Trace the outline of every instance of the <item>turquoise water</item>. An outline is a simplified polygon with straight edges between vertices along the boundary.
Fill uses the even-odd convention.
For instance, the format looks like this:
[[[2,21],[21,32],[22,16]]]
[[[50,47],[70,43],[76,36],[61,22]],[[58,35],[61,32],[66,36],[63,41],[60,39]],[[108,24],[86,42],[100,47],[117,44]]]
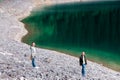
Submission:
[[[45,7],[42,9],[35,9],[30,16],[22,20],[22,22],[24,22],[26,26],[26,29],[30,32],[23,38],[23,42],[28,43],[26,44],[31,44],[31,42],[36,42],[37,46],[39,47],[51,49],[66,53],[75,56],[79,57],[82,51],[85,51],[88,58],[90,60],[97,62],[115,70],[120,71],[120,45],[120,2],[118,1],[115,1],[111,2],[99,2],[79,3],[68,4],[49,6]]]

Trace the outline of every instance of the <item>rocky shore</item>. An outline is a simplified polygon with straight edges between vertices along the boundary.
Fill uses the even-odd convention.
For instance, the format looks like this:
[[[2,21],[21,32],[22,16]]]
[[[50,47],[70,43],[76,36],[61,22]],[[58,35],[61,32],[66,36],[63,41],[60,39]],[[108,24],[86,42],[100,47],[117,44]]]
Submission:
[[[31,10],[35,7],[40,5],[42,6],[51,4],[62,3],[65,1],[63,0],[0,0],[0,80],[83,80],[81,76],[81,68],[79,65],[79,63],[78,58],[64,54],[59,52],[43,49],[37,48],[37,53],[36,62],[39,67],[38,69],[33,68],[31,65],[31,60],[29,59],[30,53],[30,49],[29,51],[30,46],[26,44],[21,42],[21,39],[27,32],[24,27],[24,23],[23,25],[19,20],[29,15]],[[119,80],[120,78],[120,72],[115,71],[107,68],[99,64],[89,61],[88,60],[87,71],[87,75],[85,79],[86,80]],[[66,2],[76,1],[80,1],[78,0],[66,0]]]

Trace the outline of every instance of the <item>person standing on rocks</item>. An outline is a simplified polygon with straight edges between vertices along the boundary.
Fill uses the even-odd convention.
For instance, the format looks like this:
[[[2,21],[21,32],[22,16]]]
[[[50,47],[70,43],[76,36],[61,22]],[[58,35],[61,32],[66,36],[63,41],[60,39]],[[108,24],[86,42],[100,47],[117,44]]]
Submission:
[[[35,45],[36,45],[33,41],[31,47],[30,45],[31,55],[30,57],[32,61],[32,66],[36,68],[36,64],[35,61],[36,55],[35,57],[36,53],[36,50]]]
[[[85,77],[85,69],[87,64],[87,60],[85,55],[85,51],[84,53],[83,51],[79,59],[80,66],[82,66],[82,76]]]

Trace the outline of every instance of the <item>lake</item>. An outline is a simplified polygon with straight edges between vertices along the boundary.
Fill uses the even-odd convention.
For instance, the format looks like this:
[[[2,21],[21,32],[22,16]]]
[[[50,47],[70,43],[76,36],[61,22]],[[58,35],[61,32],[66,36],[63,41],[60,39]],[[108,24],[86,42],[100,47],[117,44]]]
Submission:
[[[37,47],[49,49],[58,51],[63,52],[67,54],[79,57],[82,51],[85,51],[88,59],[95,62],[102,64],[105,66],[115,70],[120,71],[120,22],[120,1],[107,1],[103,2],[87,2],[63,4],[56,5],[43,7],[42,9],[37,8],[32,11],[31,15],[21,21],[25,24],[25,28],[30,32],[25,36],[23,37],[22,41],[25,43],[30,44],[34,41],[37,45]]]

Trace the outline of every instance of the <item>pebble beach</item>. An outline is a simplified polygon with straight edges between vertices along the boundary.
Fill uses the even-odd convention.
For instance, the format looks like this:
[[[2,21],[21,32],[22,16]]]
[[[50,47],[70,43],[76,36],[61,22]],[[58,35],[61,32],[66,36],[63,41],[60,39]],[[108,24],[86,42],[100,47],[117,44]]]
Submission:
[[[20,20],[28,16],[30,16],[29,15],[33,8],[37,7],[41,7],[49,5],[66,3],[69,2],[80,2],[80,0],[0,0],[0,80],[83,80],[83,79],[81,75],[81,66],[79,66],[79,59],[73,56],[67,55],[66,54],[55,51],[45,49],[37,48],[37,52],[36,63],[39,68],[37,69],[33,68],[31,64],[30,55],[30,46],[26,44],[21,42],[22,37],[28,33],[24,26],[24,24],[20,22]],[[88,65],[86,67],[86,77],[84,80],[119,80],[120,78],[120,72],[116,71],[113,70],[103,66],[104,65],[99,64],[94,62],[88,61]]]

